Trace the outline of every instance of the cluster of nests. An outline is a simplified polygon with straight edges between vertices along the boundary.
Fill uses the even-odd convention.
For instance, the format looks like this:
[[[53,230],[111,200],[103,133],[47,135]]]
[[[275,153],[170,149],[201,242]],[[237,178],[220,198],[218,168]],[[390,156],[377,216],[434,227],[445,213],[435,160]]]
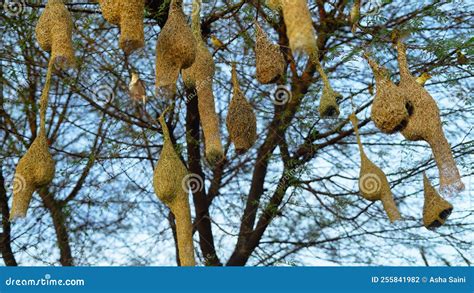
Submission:
[[[383,133],[390,134],[400,132],[407,140],[416,141],[422,140],[427,142],[431,148],[438,168],[440,180],[440,189],[443,194],[451,195],[464,189],[460,174],[453,157],[451,149],[442,129],[439,110],[435,101],[423,86],[419,84],[409,70],[406,51],[406,45],[399,36],[394,39],[397,50],[397,55],[400,74],[400,81],[397,86],[390,78],[390,73],[385,67],[381,66],[367,54],[364,54],[374,74],[376,86],[376,94],[372,105],[371,118],[375,124]],[[443,225],[453,208],[451,204],[441,197],[431,184],[427,177],[423,175],[425,198],[423,213],[423,221],[426,228],[431,229]],[[363,153],[361,148],[361,178],[366,174],[379,174],[385,186],[385,175],[378,170],[373,170],[372,164]],[[386,208],[391,220],[392,218]]]
[[[202,37],[200,27],[200,16],[201,0],[194,0],[191,28],[187,23],[181,0],[171,0],[167,22],[161,31],[156,46],[156,86],[159,96],[174,100],[178,78],[182,75],[185,86],[194,91],[198,98],[198,108],[204,135],[206,158],[212,166],[224,160],[224,154],[219,129],[219,118],[215,111],[213,84],[215,69],[214,61]],[[436,103],[422,86],[418,84],[408,70],[405,44],[398,42],[398,52],[401,80],[398,86],[390,80],[387,70],[366,55],[375,77],[377,90],[372,109],[372,119],[380,130],[385,133],[401,132],[408,140],[426,140],[432,148],[440,173],[441,189],[446,190],[461,190],[463,186],[449,146],[443,133]],[[47,106],[49,89],[53,68],[64,69],[75,65],[72,37],[73,24],[71,17],[62,0],[49,0],[37,24],[36,35],[41,48],[51,53],[46,82],[40,105],[40,132],[26,153],[20,160],[16,170],[12,217],[25,216],[30,201],[34,191],[49,184],[53,180],[55,163],[49,151],[44,118]],[[176,219],[179,256],[182,265],[195,265],[190,208],[186,189],[182,184],[189,173],[173,145],[163,113],[159,120],[163,130],[164,143],[160,158],[154,170],[153,186],[158,198],[170,208]],[[319,60],[316,34],[306,0],[268,0],[266,5],[282,13],[285,23],[290,47],[293,52],[307,54],[314,63],[323,81],[323,88],[319,111],[321,117],[339,116],[338,102],[342,95],[333,90]],[[119,45],[127,55],[144,46],[144,11],[145,1],[98,0],[105,20],[120,27]],[[226,122],[230,138],[238,154],[246,153],[254,144],[257,136],[257,126],[255,113],[240,87],[235,62],[231,71],[233,91]],[[401,217],[391,193],[389,184],[384,172],[368,159],[361,144],[355,114],[350,116],[358,141],[361,159],[360,186],[362,197],[372,201],[381,200],[390,220],[395,221]],[[273,44],[257,22],[255,22],[256,32],[255,50],[256,56],[256,79],[263,84],[279,83],[285,80],[286,61],[279,45]],[[435,227],[443,224],[453,207],[438,194],[424,176],[425,194],[424,222],[427,227]]]

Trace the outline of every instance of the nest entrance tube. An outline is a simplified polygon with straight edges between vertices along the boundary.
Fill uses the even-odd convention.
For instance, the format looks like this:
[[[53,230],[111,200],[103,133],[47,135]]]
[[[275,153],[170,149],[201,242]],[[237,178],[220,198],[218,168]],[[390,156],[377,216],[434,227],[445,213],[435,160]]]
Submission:
[[[56,68],[64,69],[75,66],[76,61],[75,59],[72,38],[73,23],[72,18],[68,10],[62,0],[49,0],[43,12],[40,17],[35,29],[36,37],[41,48],[46,51],[51,52],[51,58]]]
[[[275,82],[279,80],[285,73],[285,60],[279,46],[276,44],[271,43],[267,36],[260,26],[257,21],[255,21],[256,29],[255,56],[256,54],[256,76],[258,81],[263,84],[270,84]]]
[[[49,151],[49,146],[46,134],[46,111],[48,104],[48,99],[54,61],[52,57],[49,62],[47,73],[45,86],[43,89],[40,102],[40,129],[39,133],[23,157],[19,161],[15,171],[13,186],[13,202],[10,216],[10,220],[25,217],[34,191],[49,184],[53,180],[55,171],[55,163]]]
[[[214,61],[202,38],[200,27],[200,14],[201,0],[194,0],[193,4],[192,23],[192,29],[197,45],[196,59],[192,66],[182,71],[183,79],[187,87],[192,89],[197,94],[198,102],[198,110],[204,135],[206,159],[211,166],[213,166],[224,159],[224,152],[222,146],[219,128],[219,118],[215,111],[215,106],[213,90],[213,80],[215,72],[215,66]]]
[[[144,23],[143,25],[144,18],[145,0],[135,0],[131,1],[115,0],[98,0],[104,17],[109,23],[120,26],[120,33],[119,46],[126,54],[130,54],[134,51],[144,46]]]
[[[160,157],[154,171],[153,184],[156,195],[164,204],[168,206],[175,217],[176,223],[177,240],[180,262],[182,266],[195,266],[194,247],[192,233],[192,225],[190,207],[188,196],[188,192],[186,183],[188,172],[185,166],[180,159],[173,146],[168,128],[164,119],[164,112],[159,119],[163,132],[164,142]]]
[[[171,0],[168,18],[166,23],[159,35],[156,47],[156,90],[158,95],[167,98],[172,98],[176,91],[176,83],[179,76],[180,70],[190,68],[195,61],[197,48],[196,41],[183,13],[181,0]]]
[[[423,220],[423,224],[427,229],[432,230],[441,226],[445,223],[447,219],[450,215],[453,209],[453,207],[449,202],[442,198],[431,184],[425,174],[423,174],[424,195]]]
[[[439,171],[440,181],[440,192],[451,195],[464,189],[463,183],[449,144],[445,136],[443,131],[438,107],[435,100],[431,96],[424,87],[419,84],[409,70],[406,53],[406,46],[402,41],[397,40],[398,61],[400,72],[400,79],[399,90],[412,107],[411,114],[406,125],[401,131],[402,135],[407,139],[412,141],[423,140],[427,142],[431,147]]]
[[[361,196],[370,201],[375,201],[379,200],[381,201],[391,223],[400,219],[402,219],[395,202],[387,179],[385,173],[366,156],[361,141],[358,128],[358,119],[354,113],[349,117],[353,125],[356,136],[361,158],[361,167],[359,177],[359,187]]]
[[[226,124],[231,140],[235,147],[237,153],[242,154],[249,150],[255,143],[257,134],[256,133],[257,127],[255,114],[251,105],[247,100],[241,90],[237,75],[236,64],[232,63],[232,72],[233,94],[229,107],[226,119]]]

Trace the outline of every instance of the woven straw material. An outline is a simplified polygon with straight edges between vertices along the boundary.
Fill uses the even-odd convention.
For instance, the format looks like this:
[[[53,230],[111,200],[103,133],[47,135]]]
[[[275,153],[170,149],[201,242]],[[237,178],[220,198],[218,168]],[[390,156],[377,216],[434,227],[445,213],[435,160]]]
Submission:
[[[215,65],[211,54],[202,39],[200,27],[200,14],[201,0],[194,0],[193,4],[192,23],[192,29],[197,45],[196,59],[192,66],[182,71],[182,75],[186,86],[195,90],[198,97],[198,108],[204,135],[206,157],[209,164],[213,166],[224,158],[224,154],[222,146],[219,128],[219,118],[215,111],[215,106],[213,90],[213,80],[215,72]]]
[[[266,4],[269,8],[273,10],[277,10],[281,9],[281,0],[267,0],[266,3]]]
[[[339,92],[334,91],[329,85],[329,88],[326,84],[323,88],[323,92],[321,97],[320,104],[318,109],[321,117],[324,118],[334,118],[339,116],[340,110],[339,112],[339,107],[337,101],[341,99],[342,97]]]
[[[306,0],[280,0],[280,4],[283,14],[284,20],[287,30],[287,34],[291,50],[295,53],[303,52],[309,55],[314,54],[317,50],[317,39],[315,30],[314,30],[312,18]],[[277,1],[270,6],[278,6]]]
[[[101,10],[102,14],[107,21],[112,24],[116,25],[120,25],[120,2],[122,1],[114,0],[98,0]]]
[[[68,10],[62,0],[49,0],[43,12],[40,17],[35,29],[36,37],[41,48],[46,51],[51,52],[51,57],[56,67],[59,68],[64,69],[75,66],[76,61],[75,59],[72,39],[73,23],[72,18]]]
[[[233,143],[238,154],[243,154],[252,147],[256,140],[256,132],[257,128],[256,123],[256,117],[251,104],[247,101],[240,88],[236,70],[235,62],[232,67],[233,96],[229,106],[228,113],[226,120],[226,124],[230,138]]]
[[[311,56],[312,60],[316,67],[316,68],[320,75],[323,82],[323,89],[321,98],[320,103],[318,108],[321,118],[337,118],[340,112],[338,102],[342,98],[341,94],[333,90],[330,83],[329,79],[326,74],[319,60],[317,52]]]
[[[277,81],[284,75],[285,71],[285,60],[280,48],[277,44],[273,44],[269,39],[257,22],[255,22],[256,26],[256,41],[255,45],[256,63],[256,76],[258,81],[263,84],[268,84],[273,83]]]
[[[196,41],[183,13],[181,1],[176,0],[172,0],[170,6],[168,19],[158,38],[156,49],[156,82],[157,94],[169,98],[173,98],[176,90],[176,83],[181,69],[189,68],[194,62],[196,57],[197,46]]]
[[[397,132],[403,129],[407,125],[411,109],[411,106],[409,102],[399,89],[390,79],[387,69],[379,65],[367,55],[364,55],[368,62],[374,74],[376,87],[376,91],[372,106],[371,117],[377,128],[383,132],[389,134]]]
[[[145,0],[124,1],[122,0],[98,0],[104,17],[109,23],[120,26],[120,36],[119,45],[126,54],[130,54],[134,51],[144,46],[144,18]]]
[[[435,160],[439,171],[441,192],[448,194],[452,194],[464,189],[464,185],[453,157],[451,149],[442,129],[438,106],[435,101],[422,85],[416,82],[416,78],[409,71],[406,53],[406,46],[400,40],[397,42],[398,60],[400,71],[400,82],[399,87],[400,91],[412,105],[413,109],[412,113],[405,128],[401,132],[406,139],[414,141],[421,140],[428,142],[432,149]]]
[[[26,153],[20,160],[16,168],[13,185],[13,203],[10,217],[11,221],[17,218],[25,217],[34,191],[38,188],[48,185],[53,179],[55,171],[55,163],[48,149],[48,143],[46,135],[46,112],[48,104],[53,67],[56,63],[51,56],[48,66],[45,85],[42,92],[40,100],[40,129],[39,133]]]
[[[18,218],[25,217],[34,191],[38,188],[42,187],[50,183],[53,179],[55,171],[55,163],[48,149],[48,142],[44,132],[40,132],[24,156],[19,160],[14,177],[13,199],[13,203],[10,218],[12,220]]]
[[[175,150],[171,141],[169,131],[162,114],[159,120],[163,130],[164,142],[160,157],[154,171],[153,184],[156,195],[164,204],[168,206],[174,215],[176,220],[176,226],[179,255],[180,262],[182,266],[195,266],[194,249],[192,235],[192,225],[188,193],[183,183],[186,179],[188,172]]]
[[[390,222],[393,222],[400,219],[401,217],[391,192],[389,183],[384,172],[367,157],[363,149],[358,129],[358,121],[356,115],[352,113],[350,119],[354,127],[354,131],[356,135],[357,141],[359,148],[361,160],[361,167],[359,177],[359,187],[361,196],[370,201],[374,201],[381,200]]]
[[[439,227],[444,224],[451,213],[453,209],[453,207],[449,202],[442,198],[431,184],[425,174],[423,174],[424,195],[423,218],[423,223],[426,228],[431,230]]]

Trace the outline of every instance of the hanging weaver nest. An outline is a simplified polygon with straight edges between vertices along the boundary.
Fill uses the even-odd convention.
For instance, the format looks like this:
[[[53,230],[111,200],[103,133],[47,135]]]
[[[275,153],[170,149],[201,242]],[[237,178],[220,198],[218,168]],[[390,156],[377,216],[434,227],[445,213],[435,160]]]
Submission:
[[[73,23],[72,18],[68,10],[62,0],[49,0],[43,12],[40,17],[35,30],[37,39],[39,44],[42,49],[51,53],[51,57],[56,67],[59,68],[64,69],[75,66],[75,59],[72,38]]]
[[[182,75],[186,86],[195,90],[198,97],[198,105],[199,113],[204,135],[205,143],[206,157],[209,164],[213,166],[224,158],[224,153],[222,147],[219,129],[219,118],[215,111],[215,107],[213,91],[213,80],[215,72],[215,65],[211,54],[202,39],[200,27],[200,16],[199,18],[201,4],[200,0],[193,1],[192,28],[197,45],[196,59],[192,66],[182,71]]]
[[[425,174],[423,174],[424,196],[423,219],[424,226],[428,229],[432,230],[443,225],[453,210],[453,206],[447,201],[441,197],[433,187],[429,181]]]
[[[358,128],[358,121],[356,116],[354,113],[349,117],[354,127],[361,158],[361,167],[359,177],[359,187],[361,196],[370,201],[374,201],[381,200],[390,222],[393,222],[400,219],[401,217],[393,197],[388,181],[384,172],[367,157],[363,149]]]
[[[279,46],[276,44],[271,43],[267,36],[257,22],[255,22],[256,26],[256,42],[255,46],[256,62],[256,76],[258,81],[263,84],[268,84],[273,83],[280,79],[284,75],[285,71],[285,60]]]
[[[10,220],[18,218],[25,217],[34,191],[49,184],[53,179],[55,171],[55,163],[50,153],[46,133],[45,119],[48,102],[48,98],[51,81],[53,67],[55,64],[52,57],[49,62],[45,86],[42,92],[40,103],[40,129],[39,133],[23,157],[19,161],[15,172],[13,184],[13,201]]]
[[[156,49],[156,82],[157,94],[168,98],[173,97],[176,90],[176,83],[181,69],[189,68],[194,62],[196,57],[196,42],[190,27],[188,25],[182,9],[182,0],[172,0],[169,10],[169,15],[167,21],[158,38]]]
[[[432,149],[434,157],[438,167],[440,176],[440,191],[450,194],[460,191],[464,189],[464,185],[455,162],[448,142],[444,134],[441,123],[438,106],[435,101],[422,85],[416,82],[416,78],[409,71],[406,53],[406,45],[401,41],[397,41],[398,60],[400,72],[400,82],[399,87],[400,91],[413,107],[412,114],[409,118],[406,127],[403,128],[401,132],[406,139],[415,141],[422,140],[428,142]]]
[[[368,62],[374,74],[376,87],[376,93],[373,101],[371,113],[371,118],[374,122],[377,128],[383,132],[389,134],[397,132],[405,128],[408,122],[409,117],[412,112],[412,105],[406,98],[396,85],[391,81],[388,70],[384,67],[380,66],[365,53],[364,56]]]
[[[308,8],[306,0],[267,0],[267,6],[275,10],[282,10],[285,24],[287,29],[287,34],[291,50],[295,53],[304,52],[309,55],[314,54],[317,50],[316,33],[314,29],[311,14]]]
[[[236,64],[232,63],[232,70],[233,96],[230,103],[226,120],[226,124],[231,140],[234,144],[237,153],[240,154],[244,153],[253,146],[256,140],[256,116],[250,103],[246,99],[240,88],[236,70]]]
[[[315,66],[320,75],[323,82],[323,89],[319,107],[318,109],[320,114],[320,117],[325,118],[337,118],[340,112],[338,103],[342,100],[342,95],[338,92],[334,91],[325,72],[324,71],[322,66],[319,61],[317,52],[311,57]]]
[[[159,199],[170,208],[176,219],[176,227],[179,256],[180,262],[182,266],[195,266],[193,239],[192,241],[192,225],[189,201],[188,200],[188,191],[184,188],[186,179],[188,172],[175,150],[171,141],[169,131],[165,121],[164,113],[159,119],[163,131],[164,141],[159,160],[155,168],[153,180],[154,190]]]
[[[55,163],[49,151],[47,138],[44,132],[40,132],[24,156],[20,160],[16,168],[13,186],[13,203],[11,213],[11,220],[18,218],[25,217],[34,191],[39,188],[45,186],[50,183],[53,179],[55,171]]]
[[[320,116],[323,118],[334,118],[338,117],[340,112],[339,113],[338,101],[342,100],[342,95],[339,93],[333,90],[331,86],[329,84],[325,84],[323,88],[323,90],[320,102],[319,109]]]
[[[144,16],[145,0],[124,1],[122,0],[99,0],[99,2],[103,16],[109,23],[120,26],[120,36],[119,45],[126,54],[129,54],[138,49],[144,47]]]

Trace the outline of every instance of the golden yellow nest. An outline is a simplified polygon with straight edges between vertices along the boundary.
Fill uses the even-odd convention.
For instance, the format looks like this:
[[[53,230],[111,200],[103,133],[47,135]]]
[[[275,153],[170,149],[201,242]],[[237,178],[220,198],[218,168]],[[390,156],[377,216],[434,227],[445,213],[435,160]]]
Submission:
[[[236,67],[235,62],[232,67],[233,96],[229,107],[226,120],[226,124],[231,140],[235,146],[236,152],[240,154],[244,153],[252,147],[256,140],[256,117],[252,106],[246,99],[241,90],[237,76]]]
[[[355,132],[359,148],[361,160],[361,167],[359,177],[359,185],[360,193],[366,200],[375,201],[381,200],[388,217],[391,222],[393,222],[400,219],[401,217],[393,197],[388,180],[384,172],[367,157],[363,149],[358,129],[358,121],[356,115],[352,113],[350,119],[354,127],[354,132]]]
[[[120,36],[119,45],[126,54],[129,54],[138,49],[144,47],[144,18],[145,0],[124,1],[122,0],[99,0],[99,2],[103,16],[109,23],[120,26]]]
[[[255,45],[256,63],[256,76],[258,81],[263,84],[268,84],[273,83],[277,81],[284,75],[285,67],[285,60],[280,48],[277,44],[273,44],[269,39],[257,22],[255,22],[256,26],[256,41]]]
[[[155,168],[154,173],[153,182],[154,190],[158,198],[166,205],[170,208],[175,217],[176,225],[177,238],[180,262],[182,266],[195,266],[194,247],[192,237],[192,225],[186,180],[188,172],[175,150],[171,141],[170,134],[163,115],[159,119],[163,132],[164,141],[159,160]]]
[[[197,46],[196,41],[183,13],[181,1],[173,0],[170,5],[169,14],[167,21],[158,38],[156,49],[156,86],[158,95],[169,98],[174,96],[176,89],[176,85],[181,69],[189,68],[194,62],[196,57]]]
[[[46,51],[51,52],[51,58],[56,66],[63,69],[75,66],[76,61],[75,60],[72,38],[73,25],[72,18],[68,10],[62,0],[49,0],[43,12],[40,17],[36,27],[36,37],[41,48]]]

